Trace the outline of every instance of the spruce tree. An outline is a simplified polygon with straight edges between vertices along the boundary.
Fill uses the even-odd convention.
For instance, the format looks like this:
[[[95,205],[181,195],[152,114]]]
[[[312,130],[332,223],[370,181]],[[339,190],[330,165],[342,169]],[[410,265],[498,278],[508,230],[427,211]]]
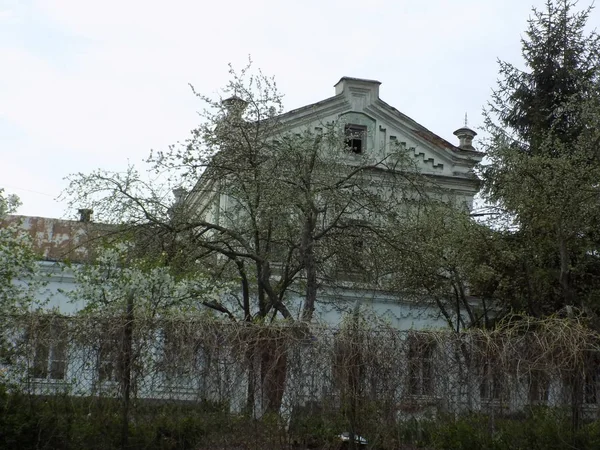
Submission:
[[[488,112],[499,120],[497,124],[487,120],[494,135],[500,128],[509,133],[523,151],[532,155],[549,153],[558,156],[561,145],[548,146],[546,142],[549,136],[568,148],[575,143],[585,127],[582,109],[600,79],[600,37],[595,32],[587,33],[586,27],[592,7],[576,12],[574,8],[577,2],[570,0],[547,0],[545,11],[533,9],[533,17],[529,19],[526,37],[522,39],[522,54],[526,68],[522,70],[511,63],[500,61],[498,86],[493,95]]]
[[[597,298],[600,293],[600,263],[597,256],[600,249],[597,227],[600,222],[600,205],[598,148],[600,141],[600,43],[598,34],[585,30],[592,8],[575,11],[576,3],[570,0],[548,0],[544,11],[534,10],[525,36],[522,40],[522,52],[525,66],[523,70],[508,62],[500,62],[498,85],[485,113],[486,127],[490,137],[487,146],[489,164],[483,168],[484,194],[489,202],[499,207],[505,218],[509,218],[515,265],[512,269],[516,302],[514,306],[536,315],[551,313],[568,305],[597,310]]]

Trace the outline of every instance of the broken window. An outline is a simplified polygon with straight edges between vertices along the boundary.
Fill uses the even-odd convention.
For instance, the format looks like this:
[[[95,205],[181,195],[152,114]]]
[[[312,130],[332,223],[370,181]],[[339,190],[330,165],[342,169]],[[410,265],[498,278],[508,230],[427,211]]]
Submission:
[[[362,154],[365,150],[367,127],[360,125],[345,125],[345,146],[348,151],[357,154]]]

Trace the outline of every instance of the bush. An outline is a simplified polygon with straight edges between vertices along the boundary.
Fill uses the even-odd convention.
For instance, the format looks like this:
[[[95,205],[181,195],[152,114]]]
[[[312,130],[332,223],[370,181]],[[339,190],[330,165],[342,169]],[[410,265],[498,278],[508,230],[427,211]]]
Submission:
[[[41,397],[29,396],[16,392],[9,393],[0,386],[0,450],[17,448],[25,450],[32,449],[120,449],[123,424],[119,400],[69,396]],[[130,415],[128,449],[196,449],[205,443],[233,433],[234,422],[231,415],[224,413],[224,409],[214,405],[199,403],[185,405],[173,403],[169,404],[158,402],[139,402]]]
[[[575,448],[582,450],[600,448],[600,422],[596,421],[588,424],[572,433],[571,422],[563,411],[547,408],[536,408],[529,411],[525,416],[510,418],[506,417],[494,418],[482,414],[478,414],[462,417],[455,421],[450,420],[438,425],[434,432],[431,442],[432,447],[441,450],[516,450],[520,449],[535,450],[571,450]]]
[[[129,421],[128,449],[171,450],[211,449],[220,447],[231,448],[243,445],[249,449],[285,448],[291,441],[305,447],[320,448],[333,448],[335,437],[344,431],[349,431],[349,423],[342,410],[317,404],[295,409],[288,427],[277,414],[269,414],[258,420],[230,413],[228,406],[209,402],[171,403],[138,400],[132,403]],[[364,404],[358,416],[357,432],[369,440],[370,448],[384,449],[419,448],[446,450],[549,450],[600,449],[600,420],[587,423],[572,433],[568,411],[551,408],[536,408],[512,417],[475,414],[460,417],[440,416],[426,420],[408,420],[399,423],[384,417],[374,404]],[[122,448],[122,427],[121,404],[118,399],[68,396],[38,397],[8,391],[0,385],[0,449],[112,450]]]

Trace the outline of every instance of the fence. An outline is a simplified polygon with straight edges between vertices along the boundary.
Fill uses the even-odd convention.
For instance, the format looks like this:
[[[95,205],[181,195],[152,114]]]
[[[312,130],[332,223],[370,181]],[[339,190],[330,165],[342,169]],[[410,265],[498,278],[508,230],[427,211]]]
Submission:
[[[362,436],[382,448],[397,448],[404,442],[435,442],[430,427],[476,417],[489,436],[497,436],[513,421],[542,414],[546,423],[573,436],[598,417],[599,336],[580,320],[552,318],[544,320],[520,318],[489,332],[478,330],[462,333],[401,331],[371,318],[350,318],[337,329],[286,323],[271,325],[223,322],[211,319],[84,316],[64,317],[48,314],[33,314],[11,318],[3,334],[4,415],[31,426],[31,436],[21,430],[12,436],[20,447],[43,448],[214,448],[218,445],[233,448],[243,443],[244,448],[277,448],[294,443],[326,445],[343,431]]]

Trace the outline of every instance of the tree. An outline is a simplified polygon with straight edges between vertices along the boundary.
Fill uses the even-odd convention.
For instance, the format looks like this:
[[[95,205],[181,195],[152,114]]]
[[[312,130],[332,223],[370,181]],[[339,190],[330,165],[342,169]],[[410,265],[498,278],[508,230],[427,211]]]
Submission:
[[[486,113],[486,128],[490,136],[487,147],[490,164],[483,167],[484,193],[488,200],[497,206],[511,222],[505,235],[514,250],[514,293],[514,306],[536,316],[544,315],[568,306],[597,309],[597,296],[600,287],[597,225],[600,219],[598,181],[600,174],[600,161],[598,157],[600,106],[600,39],[595,32],[587,33],[585,28],[592,7],[576,12],[575,3],[569,0],[547,0],[545,11],[535,10],[522,44],[526,70],[521,70],[507,62],[500,62],[500,79]]]
[[[575,151],[572,147],[586,128],[586,114],[584,104],[595,99],[599,78],[600,50],[600,37],[594,32],[587,34],[585,29],[592,7],[579,12],[573,11],[577,2],[570,0],[546,0],[546,11],[534,9],[525,38],[521,40],[523,57],[527,70],[521,70],[509,63],[500,61],[500,79],[489,106],[487,119],[494,115],[500,120],[497,126],[489,119],[487,125],[498,134],[507,134],[513,138],[512,144],[525,154],[560,156],[562,151],[568,153]],[[563,143],[566,148],[555,145]]]
[[[202,122],[185,142],[149,156],[155,180],[147,181],[133,166],[123,173],[100,172],[72,175],[66,194],[71,204],[93,208],[98,220],[119,225],[136,240],[136,250],[144,254],[164,254],[164,261],[181,275],[201,269],[219,280],[233,281],[239,285],[239,295],[232,300],[216,299],[204,305],[234,320],[268,323],[279,317],[291,322],[300,319],[304,324],[311,321],[320,289],[346,289],[358,283],[372,289],[385,287],[389,271],[382,263],[389,252],[390,230],[399,227],[408,215],[417,214],[421,204],[437,194],[435,186],[419,174],[413,159],[398,145],[392,145],[371,154],[354,154],[351,150],[354,136],[348,136],[343,121],[315,120],[300,128],[283,111],[282,98],[273,79],[260,74],[252,75],[247,67],[238,75],[235,71],[222,96],[216,99],[197,94],[207,107],[201,114]],[[278,411],[287,369],[285,353],[268,337],[256,340],[248,352],[248,409],[254,411],[257,378],[261,386],[268,386],[259,402],[264,410]],[[403,248],[401,242],[396,241],[394,248]]]
[[[29,307],[33,301],[33,294],[39,286],[39,272],[36,262],[37,258],[34,252],[30,238],[24,231],[20,229],[17,222],[11,221],[6,221],[7,215],[15,212],[20,203],[18,197],[14,195],[5,195],[4,190],[0,188],[0,305],[3,316],[13,314]]]
[[[287,122],[282,105],[282,97],[271,78],[250,74],[247,67],[239,75],[232,71],[232,79],[225,90],[226,100],[197,95],[208,106],[201,115],[203,121],[184,144],[150,156],[156,176],[165,175],[166,184],[145,182],[133,167],[124,173],[98,172],[73,176],[67,193],[72,204],[84,204],[93,208],[101,220],[126,225],[139,231],[144,247],[167,252],[171,263],[177,263],[182,270],[194,270],[199,262],[216,276],[234,279],[240,284],[241,297],[236,305],[212,304],[213,309],[247,320],[265,321],[270,316],[311,321],[318,290],[325,283],[333,287],[344,277],[344,284],[368,280],[376,287],[388,270],[378,265],[377,254],[385,251],[390,229],[397,226],[435,191],[435,187],[420,176],[413,162],[400,147],[393,146],[371,155],[353,155],[349,150],[350,140],[345,136],[343,122],[313,123],[300,129]],[[178,188],[179,201],[174,205],[167,193],[173,186]],[[302,313],[298,316],[291,311],[298,306],[299,293],[302,297]]]
[[[82,341],[96,351],[98,355],[91,355],[86,359],[97,362],[98,373],[118,381],[121,404],[121,445],[126,448],[129,435],[129,412],[132,387],[141,381],[135,369],[145,369],[148,374],[157,368],[147,367],[152,362],[152,353],[157,351],[156,332],[165,332],[171,322],[184,321],[196,316],[202,306],[220,300],[228,294],[228,288],[224,285],[216,285],[198,273],[188,276],[175,275],[170,267],[166,266],[161,258],[150,260],[136,257],[131,242],[120,242],[102,250],[94,261],[74,268],[77,288],[67,293],[75,303],[83,303],[83,309],[76,314],[75,321],[82,328],[75,333]]]
[[[42,285],[43,281],[36,262],[36,258],[29,235],[19,228],[18,223],[13,221],[7,221],[7,215],[15,212],[20,203],[18,197],[14,195],[6,195],[3,189],[0,189],[0,328],[2,332],[0,336],[0,352],[2,359],[11,359],[11,351],[15,343],[10,334],[13,329],[15,316],[23,313],[35,306],[40,306],[43,302],[35,297],[36,292]]]

